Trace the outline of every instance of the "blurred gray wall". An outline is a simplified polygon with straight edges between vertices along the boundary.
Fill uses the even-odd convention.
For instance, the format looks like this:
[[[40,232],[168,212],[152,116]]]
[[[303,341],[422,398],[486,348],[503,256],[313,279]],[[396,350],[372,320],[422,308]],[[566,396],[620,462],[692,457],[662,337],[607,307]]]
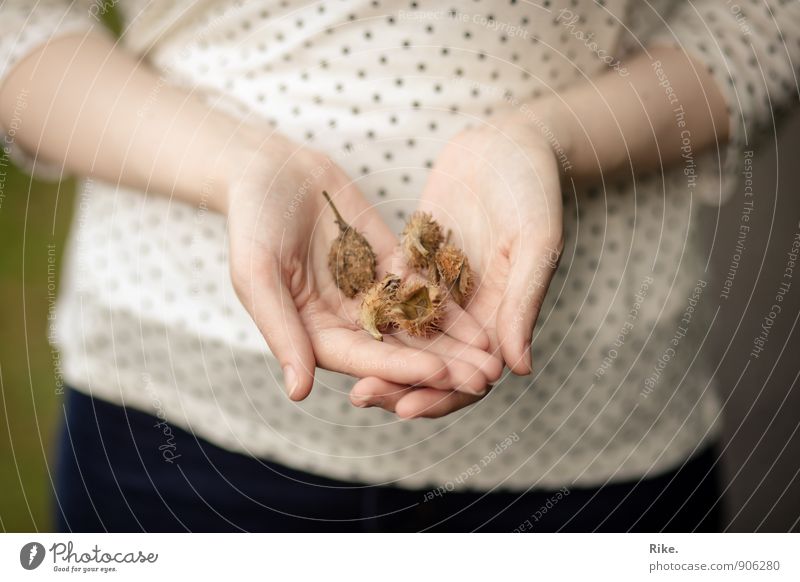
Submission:
[[[712,351],[720,366],[718,374],[723,398],[727,399],[723,464],[730,531],[800,531],[800,388],[797,383],[800,370],[800,261],[795,269],[792,285],[782,304],[782,310],[770,330],[766,346],[758,358],[750,358],[754,338],[758,336],[764,317],[768,314],[787,265],[787,254],[800,220],[800,114],[796,114],[780,129],[777,144],[773,137],[760,144],[753,166],[754,208],[742,258],[730,295],[714,325]],[[704,209],[702,218],[708,243],[714,242],[712,256],[715,288],[719,289],[725,280],[737,240],[744,199],[742,189],[721,209]],[[713,231],[718,217],[720,222],[716,238]]]

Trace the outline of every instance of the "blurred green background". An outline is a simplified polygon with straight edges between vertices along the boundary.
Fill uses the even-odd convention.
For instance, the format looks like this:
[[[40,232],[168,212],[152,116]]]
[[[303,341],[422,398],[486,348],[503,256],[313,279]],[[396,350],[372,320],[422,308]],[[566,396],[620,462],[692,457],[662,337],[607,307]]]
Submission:
[[[46,461],[52,457],[54,436],[61,410],[53,359],[47,336],[47,322],[52,291],[48,292],[48,284],[57,283],[58,270],[50,266],[49,245],[54,245],[56,260],[60,258],[72,211],[75,185],[70,179],[59,184],[35,181],[11,165],[3,153],[0,157],[0,299],[0,493],[0,531],[21,531],[52,530],[50,506],[51,484]]]
[[[48,340],[47,329],[54,284],[58,284],[58,268],[72,214],[75,188],[75,180],[65,180],[59,183],[34,180],[11,163],[4,150],[0,149],[0,531],[52,531],[54,525],[51,510],[52,485],[47,462],[54,456],[54,438],[62,412],[59,386],[54,367],[55,361]],[[101,16],[105,25],[117,36],[121,31],[121,24],[114,6],[110,4]],[[56,262],[54,269],[53,248]]]

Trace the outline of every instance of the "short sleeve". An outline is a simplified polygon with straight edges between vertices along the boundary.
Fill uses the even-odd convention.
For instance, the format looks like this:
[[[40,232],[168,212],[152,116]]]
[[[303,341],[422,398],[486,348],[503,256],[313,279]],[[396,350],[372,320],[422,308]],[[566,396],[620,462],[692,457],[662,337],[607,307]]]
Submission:
[[[727,200],[738,186],[745,155],[757,145],[758,137],[773,128],[778,117],[798,101],[797,71],[800,64],[800,0],[738,0],[737,4],[715,0],[685,0],[677,3],[678,7],[666,20],[666,24],[648,42],[651,46],[668,44],[682,48],[688,55],[708,69],[720,88],[728,107],[730,140],[727,146],[704,155],[713,159],[714,175],[706,174],[695,189],[705,203],[720,204]]]
[[[38,47],[52,39],[69,34],[81,33],[85,34],[92,30],[105,30],[92,6],[80,2],[57,0],[6,0],[0,3],[0,87],[15,65]],[[14,163],[28,173],[42,179],[59,179],[61,175],[61,168],[46,164],[21,148],[13,138],[15,127],[0,127],[5,152]],[[20,107],[24,107],[24,102],[20,101]]]

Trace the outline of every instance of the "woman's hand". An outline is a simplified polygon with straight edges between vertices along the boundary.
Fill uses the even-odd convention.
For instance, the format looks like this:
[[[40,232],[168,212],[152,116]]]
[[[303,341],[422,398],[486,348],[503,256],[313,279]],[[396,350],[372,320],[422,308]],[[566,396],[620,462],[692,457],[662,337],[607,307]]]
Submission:
[[[463,132],[454,138],[444,149],[432,170],[418,209],[431,213],[445,228],[452,231],[453,242],[465,250],[476,277],[476,289],[465,311],[484,326],[489,335],[491,352],[502,355],[503,362],[516,374],[529,374],[532,368],[530,344],[535,323],[563,246],[562,202],[558,161],[543,131],[526,118],[505,117],[488,121],[483,127]],[[364,378],[353,388],[353,396],[371,401],[404,417],[442,417],[479,399],[471,394],[445,393],[427,388],[408,388],[377,378]]]
[[[321,192],[327,189],[343,218],[366,237],[377,256],[378,278],[391,269],[397,240],[375,210],[369,206],[356,186],[330,158],[275,135],[263,141],[252,155],[235,155],[237,172],[227,189],[224,206],[228,216],[231,274],[235,289],[283,368],[286,388],[292,400],[301,400],[310,393],[316,366],[362,378],[371,375],[384,381],[480,394],[502,373],[502,363],[485,351],[489,343],[488,337],[468,315],[453,313],[449,334],[428,340],[411,338],[401,334],[387,335],[384,342],[377,341],[357,326],[359,298],[348,299],[337,287],[327,263],[330,246],[340,233],[333,214]]]

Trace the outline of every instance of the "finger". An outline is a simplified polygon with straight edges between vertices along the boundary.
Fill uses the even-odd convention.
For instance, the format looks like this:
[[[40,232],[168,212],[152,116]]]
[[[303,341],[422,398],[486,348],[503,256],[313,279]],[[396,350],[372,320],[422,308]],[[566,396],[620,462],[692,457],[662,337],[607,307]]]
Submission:
[[[459,306],[452,301],[448,301],[446,305],[445,314],[442,324],[442,329],[444,333],[462,342],[473,346],[484,351],[489,348],[489,337],[486,331],[482,327],[472,316]]]
[[[440,389],[462,391],[478,395],[485,394],[488,388],[489,380],[476,365],[469,361],[445,353],[443,348],[433,350],[431,341],[423,338],[415,338],[405,337],[403,338],[387,338],[384,343],[402,346],[422,352],[439,356],[448,371],[448,381],[441,385],[435,385],[421,380],[413,384],[416,386],[421,385],[434,387]],[[476,350],[479,354],[483,354],[483,358],[490,357],[483,352]],[[442,345],[448,341],[453,342],[452,338],[447,338]],[[373,375],[383,376],[379,373]],[[447,336],[439,336],[443,339]]]
[[[396,404],[401,398],[415,390],[419,389],[394,383],[375,377],[369,377],[360,380],[354,385],[351,391],[350,396],[351,403],[356,406],[364,408],[369,407],[379,407],[390,412],[394,412]]]
[[[416,418],[440,418],[477,402],[481,397],[458,392],[444,392],[440,390],[425,388],[419,388],[400,398],[394,405],[394,412],[400,417],[405,419]]]
[[[529,248],[522,250],[519,258],[515,261],[509,280],[507,293],[499,308],[497,322],[497,332],[502,355],[509,368],[516,374],[524,375],[531,373],[531,340],[534,326],[538,317],[543,301],[558,262],[560,251],[557,247],[531,244]]]
[[[280,269],[275,262],[263,262],[259,265],[251,264],[235,267],[233,278],[237,291],[243,304],[253,318],[273,354],[279,362],[283,372],[283,379],[286,391],[290,399],[298,401],[307,397],[313,385],[316,362],[310,339],[296,308],[294,300],[282,279]]]
[[[475,367],[481,372],[488,382],[495,382],[500,378],[503,368],[503,363],[499,356],[493,355],[483,350],[463,343],[445,335],[441,335],[430,339],[423,338],[403,337],[395,337],[400,341],[411,347],[427,350],[441,356],[449,366],[450,360],[461,360]]]
[[[319,365],[327,369],[360,378],[377,376],[385,380],[407,385],[429,385],[441,388],[451,388],[452,382],[449,367],[440,356],[390,341],[379,342],[360,330],[356,331],[342,327],[329,326],[320,330],[315,330],[311,336],[312,345]]]
[[[499,344],[497,340],[497,331],[496,326],[498,310],[505,290],[505,287],[497,292],[482,283],[467,308],[468,313],[472,316],[475,321],[482,322],[483,328],[487,333],[489,340],[488,352],[500,356]]]

